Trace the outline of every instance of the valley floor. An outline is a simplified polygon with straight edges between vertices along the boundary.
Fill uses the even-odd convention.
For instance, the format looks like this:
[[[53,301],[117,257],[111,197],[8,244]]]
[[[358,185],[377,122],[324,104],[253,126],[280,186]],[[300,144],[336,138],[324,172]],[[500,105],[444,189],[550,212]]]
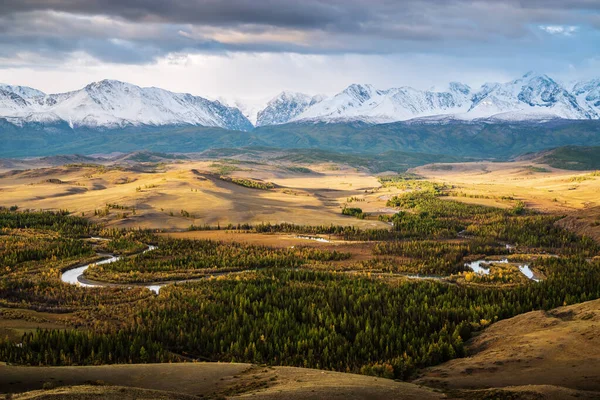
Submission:
[[[281,164],[243,160],[183,161],[162,164],[118,166],[75,165],[5,172],[0,175],[0,206],[39,210],[66,210],[108,227],[125,228],[139,227],[160,230],[152,239],[173,245],[173,249],[160,247],[163,260],[148,259],[139,265],[130,257],[133,266],[156,266],[147,274],[161,273],[169,279],[179,273],[201,273],[210,276],[219,257],[272,259],[274,253],[287,258],[314,256],[309,267],[293,265],[285,270],[297,272],[350,272],[360,264],[365,284],[380,283],[393,276],[393,269],[412,260],[417,275],[431,259],[405,256],[411,248],[393,248],[402,240],[342,240],[340,235],[319,234],[319,242],[308,234],[251,232],[247,230],[188,230],[208,225],[283,223],[302,225],[337,225],[390,231],[390,220],[378,217],[407,211],[387,203],[396,196],[411,194],[412,188],[389,185],[367,170],[334,163],[304,164]],[[370,376],[302,368],[268,366],[239,363],[208,363],[198,362],[124,365],[44,367],[0,364],[0,393],[14,393],[14,399],[177,399],[200,398],[311,399],[474,399],[600,399],[600,299],[545,311],[532,311],[491,324],[493,314],[476,328],[488,326],[467,342],[468,355],[424,370],[410,383]],[[529,160],[506,163],[485,162],[429,165],[411,170],[451,194],[434,198],[446,207],[448,200],[499,207],[504,221],[520,214],[511,212],[520,205],[558,217],[539,230],[552,231],[557,225],[600,241],[600,176],[589,171],[578,172],[555,169]],[[5,273],[30,284],[26,290],[14,285],[4,290],[11,301],[0,309],[0,338],[15,342],[37,328],[62,330],[84,319],[76,301],[86,302],[90,329],[98,315],[107,326],[127,314],[134,304],[155,304],[158,297],[139,288],[130,291],[108,290],[104,294],[90,295],[77,286],[61,287],[60,272],[102,252],[106,244],[81,233],[76,240],[91,247],[82,254],[64,246],[70,258],[46,266],[33,250],[21,262],[15,255],[27,248],[49,252],[60,233],[36,232],[31,227],[6,228],[6,258],[16,268]],[[461,270],[436,293],[427,293],[430,299],[449,288],[464,288],[509,290],[534,283],[514,272],[519,279],[508,281],[505,269],[495,276],[474,278],[470,272]],[[535,274],[552,281],[553,261],[573,256],[559,246],[522,246],[528,252],[511,256],[540,264]],[[424,235],[426,247],[438,260],[471,239],[461,226],[451,237]],[[598,264],[597,255],[572,247],[583,255],[566,266],[588,265],[571,279],[590,287],[593,266]],[[209,266],[192,244],[187,254],[178,239],[215,240],[218,255]],[[50,295],[36,291],[39,283],[56,285],[56,313],[45,309]],[[149,241],[118,242],[133,247],[115,248],[115,254],[139,254]],[[159,269],[180,256],[200,271]],[[517,247],[514,242],[499,241],[495,261]],[[108,268],[95,273],[119,280],[134,276],[126,268],[108,275]],[[256,267],[246,280],[252,283],[256,275],[280,285],[279,280]],[[341,214],[344,207],[357,207],[368,215],[363,219]],[[279,291],[306,290],[313,283],[299,280]],[[407,275],[385,281],[395,288],[409,281]],[[477,260],[481,253],[459,253],[457,266],[470,256]],[[333,251],[348,257],[318,261]],[[238,255],[225,252],[234,243],[240,243]],[[163,300],[176,299],[175,289],[167,290]],[[186,298],[191,302],[201,294],[191,290]],[[326,286],[314,286],[312,293],[320,295]],[[583,300],[591,299],[594,288],[582,294]],[[376,264],[385,257],[389,268]],[[189,313],[197,311],[197,305],[190,303]],[[547,309],[564,303],[561,298]],[[537,303],[526,310],[542,309]],[[468,301],[465,310],[476,308]],[[399,311],[405,303],[396,302]],[[165,309],[173,304],[164,301]]]

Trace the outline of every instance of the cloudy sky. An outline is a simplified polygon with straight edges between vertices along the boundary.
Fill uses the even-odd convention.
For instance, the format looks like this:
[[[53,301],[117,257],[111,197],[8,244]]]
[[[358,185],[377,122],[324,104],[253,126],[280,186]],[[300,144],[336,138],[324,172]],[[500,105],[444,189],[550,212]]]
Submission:
[[[530,70],[546,73],[563,81],[600,76],[600,0],[215,0],[2,0],[0,7],[0,82],[33,86],[49,93],[77,89],[92,81],[108,78],[121,80],[144,86],[154,86],[216,98],[258,99],[272,96],[283,90],[331,94],[352,83],[371,83],[380,88],[407,85],[423,89],[434,87],[443,88],[448,81],[460,81],[476,86],[488,81],[508,81]]]

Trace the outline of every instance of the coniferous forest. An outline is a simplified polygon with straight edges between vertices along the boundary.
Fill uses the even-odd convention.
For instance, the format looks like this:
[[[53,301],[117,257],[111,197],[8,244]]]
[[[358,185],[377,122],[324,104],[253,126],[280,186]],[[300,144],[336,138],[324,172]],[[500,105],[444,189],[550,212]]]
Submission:
[[[386,216],[390,229],[362,230],[354,227],[271,224],[212,227],[191,226],[191,230],[227,229],[267,235],[282,234],[328,235],[332,239],[366,244],[371,254],[360,260],[352,253],[327,247],[296,246],[287,248],[209,240],[177,239],[151,231],[110,229],[66,212],[41,212],[0,209],[0,306],[4,309],[27,309],[62,315],[63,328],[28,331],[19,338],[0,338],[0,361],[22,365],[92,365],[122,363],[179,362],[188,360],[242,362],[315,368],[407,379],[420,369],[465,355],[465,341],[495,321],[533,310],[545,309],[600,298],[600,247],[589,238],[576,235],[555,225],[557,217],[536,213],[519,204],[507,209],[470,205],[443,199],[441,188],[421,182],[422,189],[389,199],[388,206],[397,208],[397,214]],[[60,274],[74,267],[99,261],[109,253],[122,256],[116,263],[91,265],[82,276],[91,281],[115,284],[107,287],[84,287],[63,282]],[[540,281],[526,279],[512,263],[496,268],[492,262],[501,258],[527,262]],[[489,259],[491,274],[484,277],[475,275],[464,264],[477,259]],[[166,283],[157,294],[139,284]],[[410,274],[422,275],[424,279],[411,279]],[[157,247],[144,253],[150,244]]]

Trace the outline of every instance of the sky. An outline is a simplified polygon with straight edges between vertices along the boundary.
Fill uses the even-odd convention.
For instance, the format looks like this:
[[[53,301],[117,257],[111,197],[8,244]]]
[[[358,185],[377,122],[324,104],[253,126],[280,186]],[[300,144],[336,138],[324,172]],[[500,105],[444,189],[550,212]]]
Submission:
[[[352,83],[370,83],[379,88],[410,86],[420,89],[442,89],[451,81],[459,81],[477,87],[486,82],[507,82],[531,70],[547,74],[564,83],[600,76],[600,0],[284,0],[2,0],[0,7],[0,82],[30,86],[52,93],[76,90],[93,81],[115,79],[143,86],[154,86],[211,98],[256,100],[270,98],[283,90],[328,94],[339,92]]]

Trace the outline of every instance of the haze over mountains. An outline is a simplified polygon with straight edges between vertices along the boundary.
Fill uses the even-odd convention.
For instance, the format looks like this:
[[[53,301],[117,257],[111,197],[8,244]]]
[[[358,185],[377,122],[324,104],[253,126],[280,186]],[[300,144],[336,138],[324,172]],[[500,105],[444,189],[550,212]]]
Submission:
[[[136,126],[162,126],[185,125],[223,128],[228,130],[249,131],[256,127],[296,123],[317,122],[334,123],[359,121],[371,124],[378,124],[412,120],[423,122],[488,120],[493,121],[545,121],[555,119],[592,120],[600,119],[600,79],[578,82],[570,87],[565,87],[546,75],[529,73],[508,83],[488,83],[476,90],[462,83],[452,82],[445,91],[426,91],[403,87],[381,90],[367,84],[352,84],[341,92],[331,97],[290,92],[283,92],[268,102],[262,109],[238,104],[246,114],[236,107],[190,94],[175,93],[154,87],[144,88],[124,82],[108,80],[92,83],[79,90],[61,94],[46,94],[33,88],[0,84],[0,119],[18,127],[34,124],[38,125],[66,123],[72,128],[80,127],[109,129]]]

